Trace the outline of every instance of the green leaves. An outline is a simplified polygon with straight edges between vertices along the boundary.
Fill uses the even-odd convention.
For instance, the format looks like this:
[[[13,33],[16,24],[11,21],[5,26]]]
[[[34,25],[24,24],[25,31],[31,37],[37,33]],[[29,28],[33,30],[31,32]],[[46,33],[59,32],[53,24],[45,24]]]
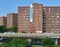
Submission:
[[[48,38],[43,38],[42,43],[42,45],[54,45],[55,42],[54,39],[50,38],[46,37]]]
[[[8,31],[17,32],[18,28],[17,30],[17,27],[14,26],[10,28],[9,27]]]
[[[28,39],[20,38],[12,38],[11,42],[9,43],[5,41],[5,43],[4,41],[2,45],[0,45],[2,47],[28,47],[26,46],[30,43],[26,40]]]
[[[27,45],[29,43],[26,39],[22,38],[23,39],[19,38],[13,38],[11,44],[17,45],[15,44],[20,45]]]
[[[0,26],[0,33],[3,33],[7,31],[7,28],[4,26]]]

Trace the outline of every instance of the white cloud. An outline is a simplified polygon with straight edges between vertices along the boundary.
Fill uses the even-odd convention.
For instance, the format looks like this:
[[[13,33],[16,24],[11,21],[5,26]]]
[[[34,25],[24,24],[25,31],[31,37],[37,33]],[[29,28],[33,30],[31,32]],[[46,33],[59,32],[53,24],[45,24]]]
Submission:
[[[30,23],[31,22],[34,20],[30,19]]]
[[[30,4],[31,9],[33,6],[33,4]]]

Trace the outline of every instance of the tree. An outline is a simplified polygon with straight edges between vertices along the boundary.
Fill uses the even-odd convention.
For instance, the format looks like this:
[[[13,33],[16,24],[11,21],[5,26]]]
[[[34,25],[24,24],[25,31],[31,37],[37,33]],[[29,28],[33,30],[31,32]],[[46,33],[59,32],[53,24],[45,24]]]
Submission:
[[[18,47],[28,47],[26,46],[30,44],[29,43],[26,39],[22,38],[13,38],[11,42],[11,46],[15,47],[13,46]]]
[[[5,42],[4,41],[2,45],[1,43],[1,47],[9,47],[9,44]]]
[[[10,43],[5,41],[1,44],[3,45],[0,45],[2,47],[29,47],[29,43],[27,39],[21,38],[12,38],[11,42]]]
[[[7,31],[7,27],[4,26],[0,26],[0,33],[3,33]]]
[[[48,46],[46,45],[50,46],[55,44],[55,43],[54,39],[47,37],[45,38],[43,38],[42,41],[42,45]]]
[[[17,32],[18,28],[17,30],[17,27],[13,26],[14,27],[9,28],[9,31]]]

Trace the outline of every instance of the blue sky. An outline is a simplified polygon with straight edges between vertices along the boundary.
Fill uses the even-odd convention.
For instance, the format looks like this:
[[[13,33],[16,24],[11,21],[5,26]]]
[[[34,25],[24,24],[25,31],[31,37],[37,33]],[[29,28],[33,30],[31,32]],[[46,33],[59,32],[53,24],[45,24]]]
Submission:
[[[18,11],[18,6],[27,6],[31,4],[32,3],[40,3],[44,5],[45,6],[60,6],[60,0],[0,0],[0,16],[5,16],[9,13],[15,13],[13,12],[17,13]]]

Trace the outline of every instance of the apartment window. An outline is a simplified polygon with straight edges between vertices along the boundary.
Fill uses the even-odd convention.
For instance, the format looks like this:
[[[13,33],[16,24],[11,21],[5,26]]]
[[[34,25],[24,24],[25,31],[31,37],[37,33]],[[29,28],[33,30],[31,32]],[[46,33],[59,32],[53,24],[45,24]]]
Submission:
[[[25,30],[28,32],[28,29]]]
[[[43,27],[46,28],[46,26]]]
[[[46,10],[46,8],[43,9]]]
[[[26,17],[26,20],[29,20],[29,17]]]
[[[40,28],[38,28],[38,31],[40,31]]]
[[[52,20],[54,20],[54,16],[52,16]]]
[[[26,22],[28,22],[27,20]]]
[[[43,25],[46,26],[46,24]]]
[[[59,25],[56,25],[56,29],[60,28],[59,27]]]
[[[53,15],[52,18],[54,17]]]
[[[28,17],[25,17],[25,20],[28,20]]]
[[[27,21],[26,24],[27,25],[28,25]]]
[[[28,17],[28,15],[25,16]]]
[[[46,21],[42,21],[45,23],[46,23]]]
[[[28,27],[28,25],[25,26]]]
[[[56,22],[59,23],[59,21]]]
[[[43,15],[46,15],[46,11],[42,12],[45,14]]]
[[[59,18],[59,16],[56,17]]]
[[[43,18],[46,19],[46,15],[45,14]]]
[[[25,17],[24,15],[23,17]]]
[[[41,14],[38,15],[41,16]]]
[[[51,20],[50,16],[49,15],[48,20]]]
[[[49,23],[49,25],[50,25],[50,24]]]
[[[50,28],[50,25],[47,27]]]
[[[53,23],[52,26],[54,25]]]
[[[26,11],[30,9],[28,8],[23,9]]]
[[[59,18],[56,18],[56,21],[59,21]]]
[[[53,28],[52,30],[54,30]]]
[[[52,29],[54,29],[54,24],[52,24]]]
[[[27,26],[28,26],[28,23],[24,24]]]
[[[46,15],[44,15],[44,18],[46,18]]]
[[[23,11],[26,12],[28,11]]]
[[[56,14],[59,15],[59,13]]]
[[[54,21],[51,22],[54,23]]]
[[[60,29],[55,29],[58,30]]]
[[[26,25],[27,28],[28,26],[28,24],[24,24]]]
[[[45,17],[43,20],[44,21],[46,21]]]
[[[44,33],[46,30],[47,29],[44,29]]]
[[[43,20],[46,21],[46,17],[45,15]]]
[[[29,13],[26,13],[26,15],[29,15]]]
[[[52,20],[50,18],[47,20]]]
[[[54,29],[54,26],[51,28]]]

